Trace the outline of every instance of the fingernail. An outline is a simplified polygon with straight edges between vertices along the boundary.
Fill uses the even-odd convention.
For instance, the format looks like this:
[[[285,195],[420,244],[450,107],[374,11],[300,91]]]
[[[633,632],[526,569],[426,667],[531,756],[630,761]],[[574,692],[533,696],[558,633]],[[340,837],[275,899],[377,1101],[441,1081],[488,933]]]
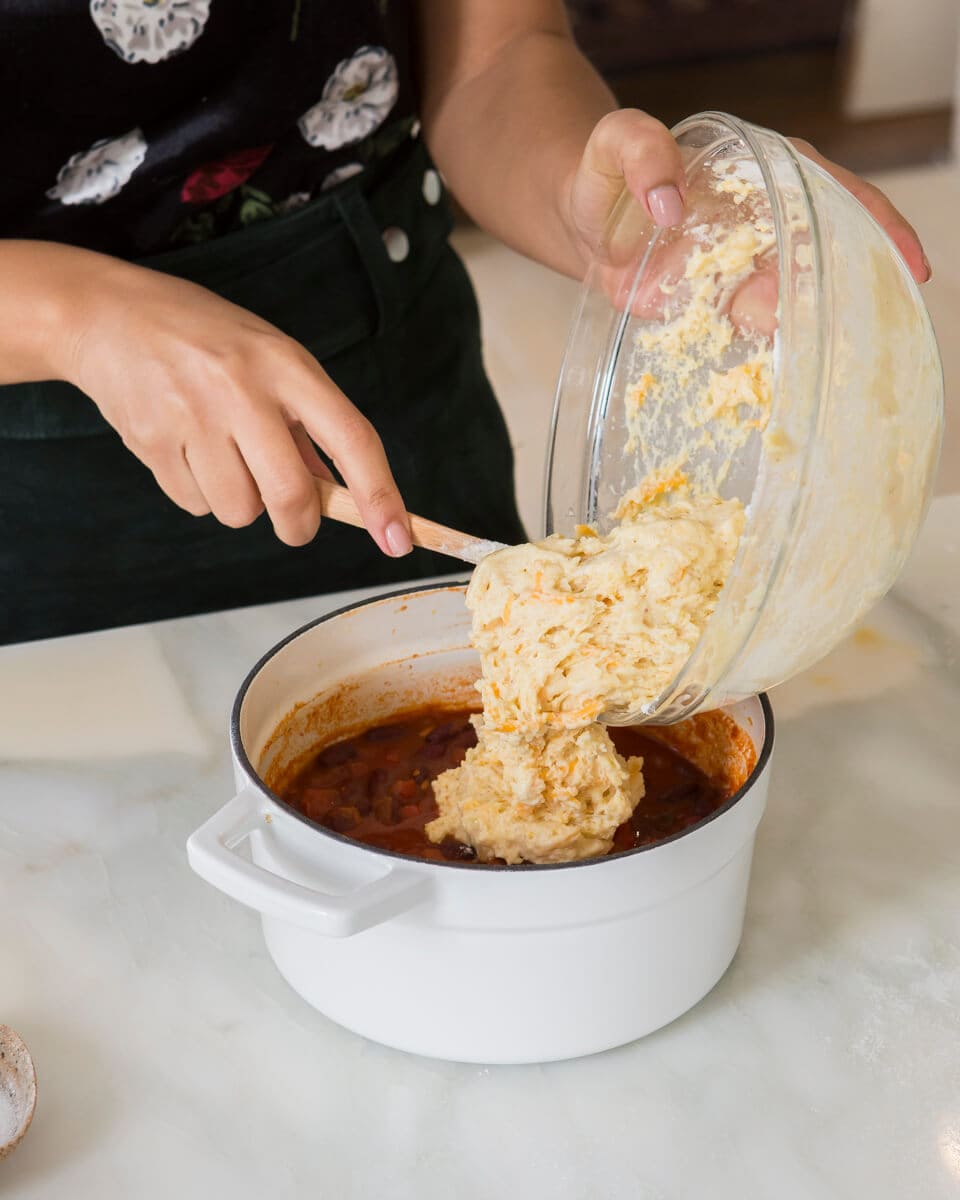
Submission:
[[[667,227],[679,224],[683,218],[684,210],[683,202],[678,189],[673,185],[663,185],[653,189],[647,193],[647,201],[650,213],[655,223],[660,226]]]
[[[922,262],[926,271],[926,279],[929,280],[933,274],[931,265],[925,253],[922,253]]]
[[[386,527],[385,538],[391,555],[395,557],[401,557],[411,552],[412,548],[410,533],[403,523],[395,521]]]

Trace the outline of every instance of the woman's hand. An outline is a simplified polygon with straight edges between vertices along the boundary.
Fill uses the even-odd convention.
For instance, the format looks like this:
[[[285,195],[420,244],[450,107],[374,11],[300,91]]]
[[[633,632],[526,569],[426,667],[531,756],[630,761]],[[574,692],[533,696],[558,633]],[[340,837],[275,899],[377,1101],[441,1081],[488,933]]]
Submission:
[[[629,109],[613,112],[602,118],[593,129],[569,188],[568,221],[571,235],[586,260],[597,252],[609,219],[624,186],[636,197],[655,224],[665,227],[678,225],[684,216],[685,184],[680,151],[666,126],[644,112]],[[879,189],[820,155],[808,142],[790,138],[797,150],[830,173],[865,206],[896,244],[918,284],[930,279],[931,269],[915,231]]]
[[[655,224],[666,228],[680,224],[683,218],[686,187],[682,160],[679,147],[665,125],[642,111],[627,109],[609,113],[598,122],[591,133],[569,189],[568,221],[573,238],[585,260],[597,254],[612,213],[625,187],[632,193]]]
[[[47,376],[69,380],[90,396],[127,446],[153,473],[160,487],[178,505],[195,516],[210,513],[228,527],[248,526],[266,508],[278,538],[293,546],[312,540],[320,523],[320,502],[312,477],[330,475],[310,439],[328,454],[342,474],[378,547],[391,556],[406,554],[411,548],[408,518],[377,433],[304,348],[266,322],[195,284],[90,252],[33,243],[33,258],[42,273],[47,258],[56,259],[60,336],[49,340]]]
[[[916,232],[880,189],[861,179],[849,170],[832,162],[821,155],[810,143],[798,138],[792,137],[788,139],[798,151],[829,173],[861,203],[878,222],[898,248],[916,281],[921,284],[926,282],[932,277],[932,269]]]

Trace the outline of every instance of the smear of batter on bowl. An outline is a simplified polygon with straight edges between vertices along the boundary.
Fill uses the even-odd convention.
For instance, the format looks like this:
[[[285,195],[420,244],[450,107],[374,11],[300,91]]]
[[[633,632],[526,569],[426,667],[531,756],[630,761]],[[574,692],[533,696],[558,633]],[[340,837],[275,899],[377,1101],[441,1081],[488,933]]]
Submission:
[[[776,243],[766,217],[751,212],[750,218],[718,234],[714,229],[708,245],[699,243],[709,232],[700,226],[681,235],[689,244],[682,276],[676,283],[666,283],[661,319],[642,326],[636,340],[635,359],[639,373],[626,392],[627,453],[638,451],[649,470],[670,471],[685,469],[695,490],[714,495],[725,479],[731,463],[755,430],[765,429],[770,415],[773,380],[772,350],[768,338],[735,326],[729,315],[739,288],[754,274]]]
[[[771,353],[761,338],[740,338],[750,352],[746,361],[727,361],[736,332],[727,314],[731,294],[774,243],[770,223],[747,202],[753,185],[720,177],[716,189],[734,193],[738,222],[708,243],[700,226],[686,231],[689,242],[682,281],[664,286],[665,310],[638,336],[645,362],[624,396],[630,453],[655,430],[665,404],[688,431],[669,456],[643,453],[654,469],[618,504],[616,525],[605,535],[581,525],[575,537],[555,536],[493,553],[478,565],[466,595],[473,617],[471,641],[480,654],[483,712],[474,719],[479,741],[459,765],[433,782],[439,815],[426,829],[435,843],[449,837],[473,847],[480,859],[541,863],[566,861],[603,854],[611,848],[616,829],[630,817],[644,793],[641,759],[621,759],[598,716],[611,710],[636,711],[654,702],[686,663],[716,605],[735,558],[745,519],[742,503],[718,496],[725,469],[690,479],[688,459],[707,440],[730,454],[769,421],[772,384]]]

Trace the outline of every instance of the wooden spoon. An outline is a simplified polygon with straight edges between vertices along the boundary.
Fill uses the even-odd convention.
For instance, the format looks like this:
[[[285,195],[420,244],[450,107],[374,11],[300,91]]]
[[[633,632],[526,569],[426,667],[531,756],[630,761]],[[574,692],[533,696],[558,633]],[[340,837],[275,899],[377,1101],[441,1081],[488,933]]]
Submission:
[[[418,516],[409,515],[412,541],[414,545],[475,564],[492,552],[505,548],[504,544],[495,541],[477,538]],[[364,522],[352,496],[347,489],[330,481],[317,478],[315,482],[320,496],[322,515],[343,523],[363,528]]]

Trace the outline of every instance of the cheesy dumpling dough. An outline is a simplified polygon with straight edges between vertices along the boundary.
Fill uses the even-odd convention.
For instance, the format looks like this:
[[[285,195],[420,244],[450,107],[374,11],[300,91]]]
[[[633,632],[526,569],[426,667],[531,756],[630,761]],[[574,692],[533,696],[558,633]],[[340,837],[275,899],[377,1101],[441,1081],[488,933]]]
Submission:
[[[744,519],[740,502],[667,494],[647,503],[639,490],[621,501],[618,523],[607,536],[583,528],[576,538],[553,537],[499,551],[480,562],[466,595],[473,616],[472,641],[481,656],[483,713],[474,719],[479,740],[460,766],[441,775],[433,784],[440,815],[426,827],[432,841],[452,837],[473,847],[481,859],[501,858],[508,862],[559,862],[602,854],[610,849],[616,828],[628,818],[643,795],[642,760],[620,758],[598,717],[607,710],[635,710],[655,699],[688,658],[714,608],[734,558]]]

